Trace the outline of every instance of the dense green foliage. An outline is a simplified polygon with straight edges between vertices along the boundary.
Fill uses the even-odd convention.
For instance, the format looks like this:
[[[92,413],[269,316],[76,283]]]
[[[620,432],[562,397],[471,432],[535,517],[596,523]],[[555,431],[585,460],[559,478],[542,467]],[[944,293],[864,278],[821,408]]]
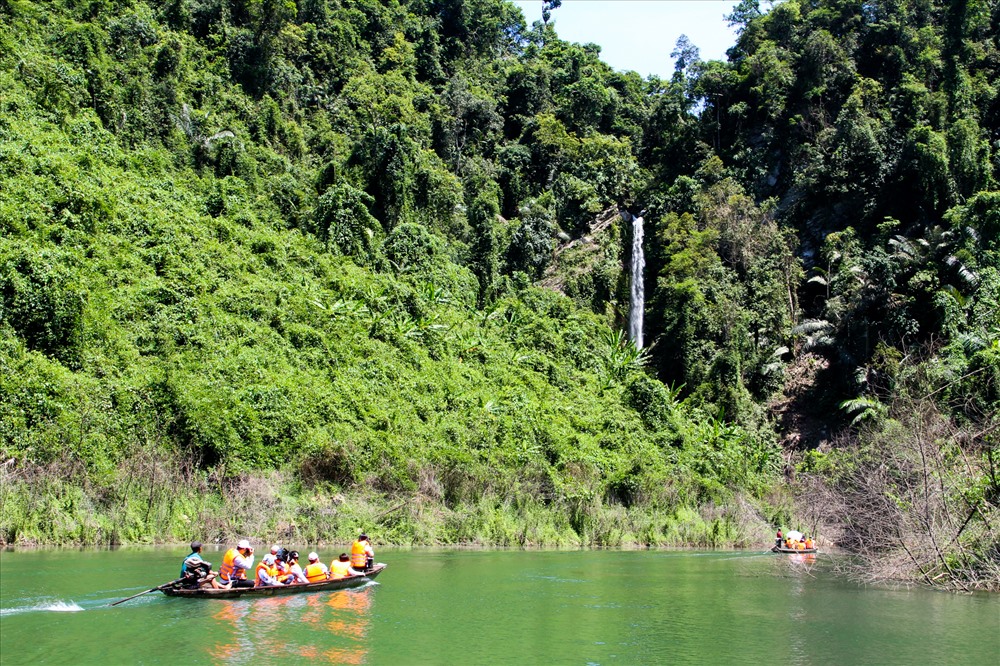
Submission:
[[[394,528],[391,509],[380,522],[383,538],[405,542],[580,543],[728,543],[753,536],[737,529],[733,512],[691,510],[744,492],[759,498],[776,466],[771,438],[723,422],[645,375],[633,347],[596,315],[555,293],[530,287],[549,261],[558,225],[579,234],[592,214],[628,194],[638,169],[625,132],[599,134],[596,126],[619,124],[613,108],[585,120],[576,94],[550,99],[585,63],[593,90],[606,98],[605,79],[640,88],[636,79],[614,74],[591,52],[526,29],[518,13],[502,3],[173,2],[157,7],[138,2],[58,3],[50,7],[17,2],[4,5],[3,191],[0,197],[3,363],[0,424],[5,467],[3,540],[7,542],[118,542],[201,535],[213,539],[288,531],[313,540],[355,529],[400,497],[416,497],[437,509]],[[540,90],[518,76],[561,77]],[[547,38],[552,54],[537,54]]]
[[[504,0],[60,0],[49,3],[2,0],[0,41],[0,444],[4,461],[2,541],[111,541],[290,533],[319,540],[372,522],[401,542],[584,543],[734,543],[757,538],[745,528],[790,519],[781,495],[768,495],[782,465],[775,427],[797,445],[801,471],[816,472],[834,433],[862,432],[861,446],[883,446],[899,399],[933,401],[942,418],[965,430],[969,483],[982,485],[972,520],[985,524],[998,506],[995,415],[1000,407],[1000,197],[996,186],[1000,163],[1000,4],[992,0],[785,0],[764,11],[755,0],[742,0],[730,16],[740,35],[726,62],[704,62],[686,37],[678,42],[670,81],[610,70],[596,46],[566,43],[557,36],[559,2],[544,2],[545,20],[531,26]],[[640,355],[618,331],[627,312],[627,228],[613,212],[647,210],[646,338],[652,345]],[[798,385],[806,361],[820,370]],[[234,498],[249,487],[257,503]]]

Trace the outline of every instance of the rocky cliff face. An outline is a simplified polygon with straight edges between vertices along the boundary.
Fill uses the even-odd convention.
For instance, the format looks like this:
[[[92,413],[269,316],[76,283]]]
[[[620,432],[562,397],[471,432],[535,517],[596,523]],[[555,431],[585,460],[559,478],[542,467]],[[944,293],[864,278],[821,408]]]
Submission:
[[[572,239],[564,235],[555,250],[553,259],[539,283],[543,287],[563,293],[594,312],[612,317],[616,325],[620,325],[627,315],[628,301],[628,272],[626,268],[626,230],[618,207],[611,207],[601,212],[590,224],[585,235]]]

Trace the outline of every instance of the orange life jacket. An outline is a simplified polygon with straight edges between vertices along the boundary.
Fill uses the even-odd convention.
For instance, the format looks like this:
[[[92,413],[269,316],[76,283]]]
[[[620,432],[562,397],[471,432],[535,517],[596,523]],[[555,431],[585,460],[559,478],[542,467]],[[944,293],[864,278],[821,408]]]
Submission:
[[[227,583],[234,579],[245,579],[245,569],[235,567],[235,560],[240,554],[236,548],[231,548],[225,554],[219,572],[219,577],[223,583]]]
[[[309,582],[315,582],[322,581],[327,579],[327,574],[324,570],[322,563],[316,562],[315,563],[311,563],[305,568],[303,573]]]
[[[812,539],[806,539],[805,544],[806,549],[810,549],[814,548],[814,543]]]
[[[350,564],[357,569],[361,569],[365,567],[366,563],[366,544],[361,541],[355,541],[352,545],[351,549]]]
[[[330,566],[331,578],[343,578],[351,575],[349,569],[351,566],[351,562],[343,562],[338,559],[333,561]]]
[[[257,565],[255,572],[255,586],[263,586],[265,584],[261,578],[261,571],[263,570],[272,578],[277,576],[278,571],[274,566],[266,564],[263,560]]]
[[[283,583],[290,579],[294,578],[294,577],[287,562],[279,561],[275,561],[274,574],[279,582]]]
[[[804,542],[800,541],[796,542],[795,547],[798,550],[804,550],[805,546]]]

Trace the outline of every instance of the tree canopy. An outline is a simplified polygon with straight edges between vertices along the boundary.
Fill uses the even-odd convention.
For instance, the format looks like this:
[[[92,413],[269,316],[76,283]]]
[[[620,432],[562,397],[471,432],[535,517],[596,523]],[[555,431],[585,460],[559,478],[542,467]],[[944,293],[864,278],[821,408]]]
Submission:
[[[95,0],[0,1],[0,175],[0,452],[18,470],[61,470],[104,518],[48,535],[39,530],[42,505],[25,501],[2,523],[2,540],[102,539],[129,501],[111,490],[139,458],[174,461],[207,484],[277,471],[297,485],[427,495],[449,507],[472,506],[513,479],[524,479],[523,498],[562,510],[575,534],[594,534],[610,506],[671,510],[747,495],[763,506],[785,463],[779,441],[803,471],[814,470],[835,443],[902,418],[892,406],[920,397],[969,437],[970,473],[985,490],[967,506],[996,508],[995,433],[1000,401],[1000,259],[997,178],[1000,161],[1000,5],[994,0],[785,0],[764,8],[755,0],[739,2],[728,19],[739,34],[725,61],[702,61],[697,45],[682,36],[673,51],[677,70],[669,80],[615,71],[600,59],[600,48],[558,38],[558,2],[543,2],[543,20],[531,25],[505,0]],[[629,227],[616,212],[646,210],[646,350],[635,350],[619,334],[627,317]],[[183,531],[176,506],[164,512],[164,530]],[[135,539],[152,534],[134,519]]]

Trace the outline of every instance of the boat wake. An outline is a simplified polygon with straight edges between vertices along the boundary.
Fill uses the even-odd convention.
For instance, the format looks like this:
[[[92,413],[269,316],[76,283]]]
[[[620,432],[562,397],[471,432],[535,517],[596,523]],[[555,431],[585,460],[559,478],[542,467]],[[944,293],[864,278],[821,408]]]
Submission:
[[[74,602],[69,602],[57,601],[50,603],[41,603],[30,606],[7,608],[0,609],[0,617],[35,612],[78,612],[86,610]]]

